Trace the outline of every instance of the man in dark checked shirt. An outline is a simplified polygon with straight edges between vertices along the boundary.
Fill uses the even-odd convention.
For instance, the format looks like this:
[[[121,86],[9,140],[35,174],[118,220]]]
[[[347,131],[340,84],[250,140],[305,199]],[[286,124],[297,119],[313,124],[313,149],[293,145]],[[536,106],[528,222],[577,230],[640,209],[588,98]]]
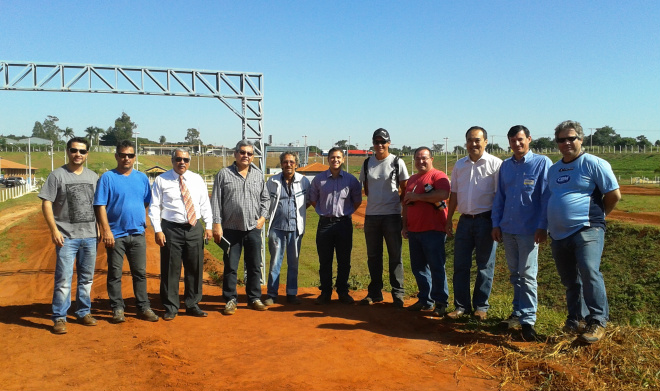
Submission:
[[[233,315],[237,307],[237,271],[242,249],[245,248],[244,257],[247,272],[246,291],[249,307],[261,311],[267,309],[260,299],[261,293],[260,279],[261,275],[261,231],[265,223],[269,207],[269,198],[262,171],[252,164],[254,156],[253,146],[246,140],[242,140],[237,143],[234,154],[235,162],[231,165],[220,170],[214,180],[211,202],[213,217],[212,230],[215,242],[220,244],[224,237],[229,243],[224,255],[223,296],[226,302],[224,315]]]

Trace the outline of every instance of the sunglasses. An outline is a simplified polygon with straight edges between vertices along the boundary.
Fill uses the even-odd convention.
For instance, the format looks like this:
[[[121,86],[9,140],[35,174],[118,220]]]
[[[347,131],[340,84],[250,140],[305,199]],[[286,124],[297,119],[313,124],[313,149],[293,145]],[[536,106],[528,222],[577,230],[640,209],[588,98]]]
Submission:
[[[373,140],[373,144],[376,145],[383,145],[387,144],[388,141],[384,140]]]
[[[135,158],[136,155],[133,153],[117,153],[118,156],[122,159],[127,158],[131,159]]]
[[[579,138],[576,136],[572,136],[568,137],[556,138],[556,142],[560,144],[567,142],[565,141],[574,142],[574,141]]]
[[[176,162],[180,162],[183,161],[184,163],[188,163],[190,162],[190,158],[179,157],[175,157],[174,159]]]
[[[254,154],[255,153],[243,150],[239,150],[238,153],[241,155],[247,155],[248,157],[252,157]]]
[[[88,150],[84,149],[69,148],[69,150],[68,150],[71,154],[80,153],[82,155],[83,155],[87,154]]]

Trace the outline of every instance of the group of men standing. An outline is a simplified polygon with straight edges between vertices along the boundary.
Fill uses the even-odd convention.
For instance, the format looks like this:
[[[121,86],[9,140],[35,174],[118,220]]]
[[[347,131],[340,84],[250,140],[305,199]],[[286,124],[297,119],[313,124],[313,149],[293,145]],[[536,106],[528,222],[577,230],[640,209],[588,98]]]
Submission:
[[[243,251],[246,275],[246,296],[250,308],[261,311],[277,302],[281,267],[285,253],[287,258],[286,302],[300,305],[297,293],[298,264],[308,205],[320,215],[316,236],[321,294],[315,299],[316,304],[330,303],[333,289],[332,263],[336,254],[337,272],[334,285],[341,303],[354,303],[349,291],[353,229],[351,217],[362,203],[362,188],[368,196],[364,228],[370,281],[367,294],[359,304],[369,305],[383,301],[383,241],[387,248],[391,293],[394,307],[404,307],[402,237],[409,240],[411,268],[419,289],[417,302],[407,308],[412,311],[429,311],[455,319],[470,313],[480,320],[487,319],[497,243],[503,243],[514,293],[511,316],[501,323],[509,329],[521,325],[524,340],[536,340],[537,285],[536,281],[538,245],[551,235],[553,256],[566,292],[568,315],[564,331],[581,333],[580,338],[589,344],[601,339],[609,316],[603,276],[599,271],[606,217],[621,197],[609,163],[581,150],[583,131],[578,121],[564,121],[555,128],[555,139],[563,157],[556,163],[530,151],[531,134],[525,126],[512,126],[507,136],[514,155],[504,161],[486,152],[487,132],[483,127],[471,127],[466,133],[467,156],[457,162],[450,177],[433,167],[432,150],[423,146],[414,151],[415,175],[409,176],[404,161],[389,152],[390,132],[379,127],[372,135],[374,155],[365,160],[358,179],[342,169],[345,153],[337,147],[328,152],[329,168],[310,181],[295,171],[300,161],[293,151],[280,154],[281,172],[264,181],[262,172],[253,164],[254,148],[244,139],[235,148],[235,162],[216,173],[211,198],[202,177],[189,171],[190,153],[182,148],[172,152],[172,169],[158,177],[151,188],[146,175],[133,169],[135,150],[131,141],[120,141],[115,154],[117,167],[99,177],[84,167],[89,145],[85,138],[72,138],[67,144],[68,163],[52,172],[39,195],[57,254],[53,308],[54,334],[65,334],[74,261],[78,275],[76,315],[83,325],[94,326],[90,296],[98,238],[106,247],[108,262],[107,286],[114,323],[125,322],[121,283],[124,254],[128,259],[139,318],[153,322],[160,320],[151,308],[146,287],[146,206],[160,250],[161,268],[160,296],[165,312],[163,320],[173,320],[179,312],[179,277],[184,267],[184,302],[188,316],[207,317],[198,305],[202,297],[203,248],[211,237],[224,251],[223,297],[226,303],[223,313],[230,316],[237,311],[237,269]],[[447,313],[449,293],[445,265],[445,237],[454,236],[454,311]],[[261,234],[267,219],[270,259],[266,298],[261,301]],[[473,254],[478,272],[473,292],[470,296],[470,278]],[[453,219],[456,212],[461,213],[454,233]]]

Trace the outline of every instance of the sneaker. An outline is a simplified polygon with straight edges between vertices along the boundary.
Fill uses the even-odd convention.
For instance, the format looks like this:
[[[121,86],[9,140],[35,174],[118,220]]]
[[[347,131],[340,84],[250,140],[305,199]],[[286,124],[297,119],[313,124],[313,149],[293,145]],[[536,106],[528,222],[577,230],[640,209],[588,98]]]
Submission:
[[[86,326],[96,326],[97,324],[97,320],[89,313],[83,317],[79,319],[80,323]]]
[[[328,304],[331,302],[331,293],[327,293],[323,292],[315,299],[315,304],[319,305]]]
[[[520,326],[519,317],[517,316],[511,315],[506,319],[502,321],[501,321],[499,325],[501,329],[507,330],[511,330],[515,329]]]
[[[439,317],[443,317],[446,313],[447,306],[443,305],[436,305],[433,311],[432,312],[431,316]]]
[[[250,307],[255,310],[260,311],[265,311],[267,308],[260,299],[255,299],[250,303]]]
[[[264,305],[268,307],[274,305],[276,303],[276,299],[271,297],[269,297],[263,301],[263,305]]]
[[[66,334],[67,332],[66,320],[63,318],[59,318],[61,319],[57,319],[54,321],[53,332],[55,334]]]
[[[124,310],[119,308],[117,309],[113,309],[113,315],[110,321],[115,324],[125,322]]]
[[[522,337],[524,341],[531,342],[536,341],[538,340],[538,336],[535,330],[533,325],[527,324],[523,324],[522,327]]]
[[[156,322],[160,319],[159,318],[151,309],[147,309],[147,310],[138,312],[138,317],[143,320],[151,322]]]
[[[286,297],[287,303],[291,304],[298,305],[302,304],[302,300],[298,297],[295,295],[287,295],[287,299]]]
[[[424,304],[423,302],[419,301],[418,301],[412,305],[408,306],[407,309],[409,311],[430,311],[434,309],[435,305]]]
[[[394,299],[393,297],[393,304],[394,308],[399,309],[403,309],[404,307],[404,303],[403,299],[395,297]]]
[[[584,333],[580,334],[580,339],[585,342],[591,344],[600,341],[605,334],[605,328],[597,322],[591,322],[587,327]]]
[[[355,301],[350,295],[349,293],[343,293],[338,295],[339,301],[344,304],[353,304]]]
[[[583,320],[577,322],[566,320],[565,324],[562,329],[563,332],[567,334],[579,334],[584,333],[585,329],[586,331],[587,326],[586,322]]]
[[[473,315],[476,318],[480,321],[485,321],[487,318],[487,312],[482,310],[476,310]]]
[[[375,303],[381,302],[383,301],[383,297],[382,296],[373,298],[369,296],[367,296],[358,303],[361,305],[371,305]]]
[[[228,302],[227,302],[223,311],[223,314],[226,315],[233,315],[236,311],[237,307],[237,303],[235,299],[232,299]]]

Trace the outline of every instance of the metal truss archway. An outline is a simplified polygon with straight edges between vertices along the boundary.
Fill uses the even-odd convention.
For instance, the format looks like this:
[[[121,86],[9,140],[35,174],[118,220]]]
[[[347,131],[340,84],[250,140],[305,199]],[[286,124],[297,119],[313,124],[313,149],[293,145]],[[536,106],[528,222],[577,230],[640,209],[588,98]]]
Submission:
[[[255,156],[259,157],[259,166],[265,175],[266,161],[263,140],[263,74],[250,72],[236,72],[105,65],[21,62],[0,61],[0,74],[2,78],[0,90],[21,91],[77,92],[209,98],[218,99],[240,119],[242,124],[241,138],[250,140],[254,144]],[[262,231],[261,265],[262,269],[262,284],[265,284],[265,231]]]
[[[0,74],[2,78],[0,90],[101,93],[210,98],[218,99],[241,120],[242,126],[241,138],[250,140],[254,144],[255,154],[259,158],[259,166],[265,174],[265,160],[263,144],[263,74],[259,73],[144,67],[104,65],[54,63],[18,62],[0,61]]]

